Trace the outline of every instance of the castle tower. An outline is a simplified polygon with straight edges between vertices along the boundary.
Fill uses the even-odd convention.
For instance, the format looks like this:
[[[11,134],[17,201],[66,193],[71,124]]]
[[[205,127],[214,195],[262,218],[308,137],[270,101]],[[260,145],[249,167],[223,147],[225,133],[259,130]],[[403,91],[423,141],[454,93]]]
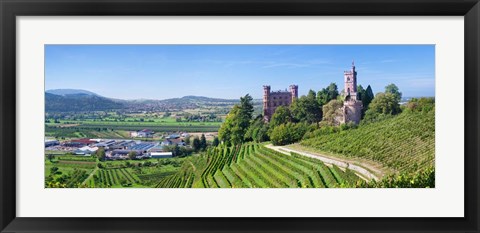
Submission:
[[[342,107],[343,119],[341,123],[355,122],[353,123],[357,124],[361,121],[361,112],[363,108],[363,104],[361,100],[359,100],[357,93],[357,72],[356,72],[354,63],[352,60],[352,67],[350,71],[344,71],[344,81],[345,87],[344,91],[345,93],[344,106]]]
[[[292,104],[294,100],[298,98],[298,85],[290,85],[291,101]]]
[[[268,85],[264,85],[263,88],[264,91],[263,96],[263,113],[264,117],[267,121],[270,119],[266,117],[270,115],[269,103],[269,99],[271,87]]]
[[[345,90],[345,96],[350,99],[357,99],[357,72],[356,72],[354,63],[352,60],[352,66],[351,70],[347,71],[344,71],[344,83],[345,87],[344,92]]]

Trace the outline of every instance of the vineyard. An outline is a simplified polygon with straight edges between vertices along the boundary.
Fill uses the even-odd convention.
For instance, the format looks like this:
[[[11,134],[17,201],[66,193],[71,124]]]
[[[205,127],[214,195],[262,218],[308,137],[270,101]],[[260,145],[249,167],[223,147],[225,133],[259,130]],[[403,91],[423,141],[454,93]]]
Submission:
[[[361,179],[355,173],[348,169],[343,170],[335,166],[327,166],[318,160],[294,154],[286,155],[267,148],[262,145],[250,143],[231,147],[219,146],[214,148],[210,148],[205,155],[192,158],[192,160],[184,163],[181,169],[174,174],[166,177],[160,181],[156,187],[163,188],[279,188],[297,188],[301,187],[310,188],[329,188],[347,186],[351,186]]]
[[[426,113],[416,112],[405,112],[396,117],[373,123],[363,125],[356,129],[352,129],[324,135],[320,135],[303,141],[299,145],[314,149],[321,153],[344,156],[354,158],[362,158],[378,162],[387,167],[400,172],[408,173],[421,171],[424,169],[433,167],[435,154],[435,119],[434,110]]]
[[[133,161],[111,161],[99,162],[96,157],[91,157],[64,155],[58,155],[52,158],[46,155],[45,164],[45,187],[58,188],[113,188],[132,187],[136,188],[147,187],[155,187],[162,178],[174,174],[181,166],[184,159],[180,158],[139,160]]]
[[[136,184],[140,183],[140,179],[135,175],[133,173],[131,169],[127,168],[119,168],[115,169],[101,169],[97,170],[96,174],[94,174],[92,178],[87,181],[87,187],[96,188],[124,187],[131,187]]]
[[[48,163],[45,167],[45,187],[62,188],[71,188],[80,187],[83,181],[87,179],[89,175],[94,169],[94,165],[87,165],[83,164],[80,166],[75,166],[71,164],[63,164],[60,166],[57,164]]]

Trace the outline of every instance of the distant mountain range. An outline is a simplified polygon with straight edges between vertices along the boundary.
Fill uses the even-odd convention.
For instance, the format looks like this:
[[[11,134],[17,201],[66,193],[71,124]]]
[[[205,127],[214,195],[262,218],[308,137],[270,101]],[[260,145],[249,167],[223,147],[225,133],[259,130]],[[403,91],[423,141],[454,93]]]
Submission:
[[[47,90],[46,93],[47,93],[64,96],[69,95],[73,95],[82,94],[96,96],[101,96],[97,94],[89,91],[77,89],[53,89],[51,90]]]
[[[116,110],[133,111],[170,111],[212,106],[225,107],[232,106],[237,103],[239,103],[239,100],[233,99],[228,99],[212,98],[200,96],[186,96],[179,98],[175,98],[160,100],[139,99],[137,100],[123,100],[104,97],[90,91],[73,89],[57,89],[53,90],[47,90],[45,94],[45,108],[47,112],[75,112],[98,111]],[[261,100],[253,100],[256,105],[261,104]]]

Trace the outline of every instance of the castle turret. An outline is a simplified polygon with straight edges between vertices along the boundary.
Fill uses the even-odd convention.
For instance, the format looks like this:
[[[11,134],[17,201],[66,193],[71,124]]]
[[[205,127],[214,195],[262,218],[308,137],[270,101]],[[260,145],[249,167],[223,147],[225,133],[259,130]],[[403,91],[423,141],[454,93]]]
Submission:
[[[354,63],[352,60],[352,66],[351,70],[347,71],[344,71],[344,78],[345,90],[344,88],[346,98],[351,99],[357,99],[357,72],[356,72]]]
[[[268,85],[264,85],[263,88],[264,91],[263,96],[263,113],[264,117],[266,117],[270,115],[269,106],[269,101],[270,91],[271,87]],[[266,120],[268,120],[267,118]]]
[[[290,85],[291,100],[292,104],[294,100],[298,98],[298,85]]]

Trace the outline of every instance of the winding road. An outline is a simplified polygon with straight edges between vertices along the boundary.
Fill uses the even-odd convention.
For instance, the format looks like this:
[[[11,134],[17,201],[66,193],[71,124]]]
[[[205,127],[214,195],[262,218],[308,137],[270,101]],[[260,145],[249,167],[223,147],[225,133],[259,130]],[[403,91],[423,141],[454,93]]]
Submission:
[[[281,146],[273,146],[271,143],[265,146],[270,149],[274,150],[287,155],[291,155],[290,152],[293,152],[298,154],[304,156],[320,160],[326,164],[335,165],[341,168],[347,168],[359,174],[368,180],[372,180],[373,179],[377,181],[380,179],[377,176],[368,170],[363,167],[367,167],[371,170],[375,170],[375,169],[363,164],[361,166],[346,162],[340,159],[335,159],[328,157],[315,153],[315,154],[307,152],[295,150],[293,149]]]

